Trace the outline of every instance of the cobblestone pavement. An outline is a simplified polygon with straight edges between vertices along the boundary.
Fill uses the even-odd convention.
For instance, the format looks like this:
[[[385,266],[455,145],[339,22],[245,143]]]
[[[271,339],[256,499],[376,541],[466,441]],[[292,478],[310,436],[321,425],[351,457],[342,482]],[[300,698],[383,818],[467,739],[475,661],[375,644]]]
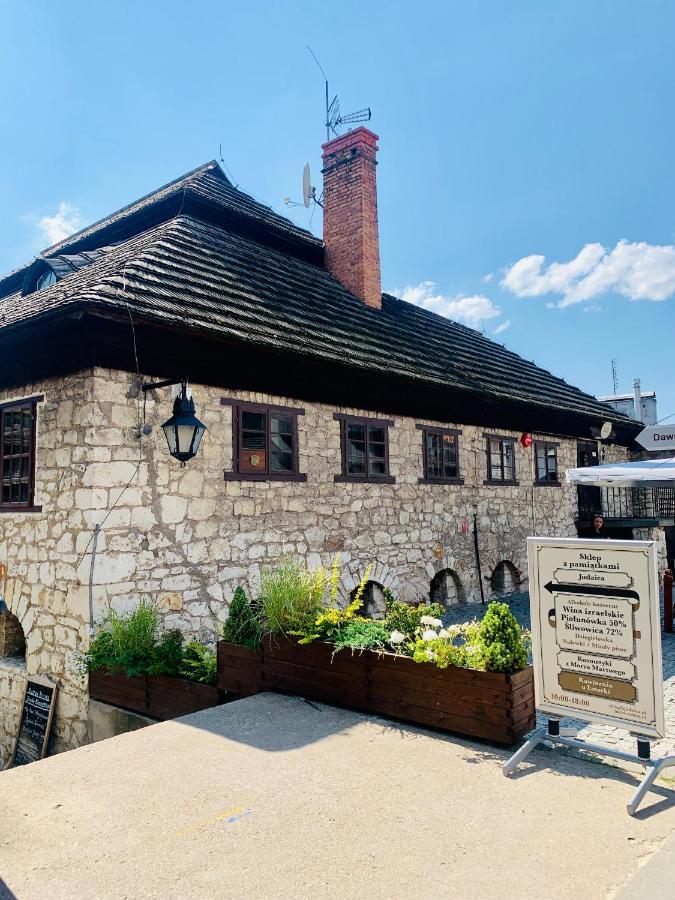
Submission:
[[[662,633],[662,644],[665,720],[666,724],[666,738],[652,743],[652,755],[656,757],[671,754],[675,751],[675,634],[666,634]],[[570,718],[562,721],[562,727],[574,727],[578,729],[578,737],[585,741],[613,747],[632,753],[636,753],[636,741],[627,731],[598,723],[588,723]],[[446,624],[462,622],[475,618],[481,619],[487,608],[487,600],[485,604],[467,603],[451,607],[443,618]],[[509,604],[514,615],[523,628],[531,628],[529,595],[525,593],[498,598]],[[538,727],[546,726],[546,717],[538,713],[537,720]],[[665,774],[671,774],[673,770],[667,770]]]

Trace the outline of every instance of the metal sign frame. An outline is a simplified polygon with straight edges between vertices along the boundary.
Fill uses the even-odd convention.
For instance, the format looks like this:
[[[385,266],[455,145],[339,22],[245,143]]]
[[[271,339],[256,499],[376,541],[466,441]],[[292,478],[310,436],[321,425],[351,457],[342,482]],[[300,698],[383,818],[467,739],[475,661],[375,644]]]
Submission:
[[[539,711],[558,717],[570,716],[578,719],[606,724],[655,739],[665,736],[660,628],[659,592],[656,547],[655,541],[604,540],[577,538],[528,538],[528,559],[536,706]],[[630,638],[631,648],[628,659],[636,661],[633,679],[637,694],[648,662],[651,677],[643,692],[652,694],[649,724],[597,711],[598,699],[585,700],[586,706],[552,702],[545,692],[545,667],[559,664],[559,659],[554,663],[544,658],[545,644],[552,644],[543,633],[542,618],[548,614],[548,607],[557,607],[556,597],[561,596],[593,599],[620,604],[631,609],[631,623],[635,636]],[[542,576],[540,552],[546,548],[556,548],[590,556],[610,552],[615,559],[617,554],[631,553],[631,559],[625,563],[628,572],[589,568],[564,572],[561,564],[555,572],[544,573],[544,580],[552,575],[557,583],[539,583]],[[602,586],[581,583],[570,577],[577,570],[590,576],[599,571],[613,580],[614,584]],[[646,566],[640,574],[646,581],[647,597],[639,584],[640,592],[634,590],[636,562]],[[555,652],[559,655],[567,649],[560,644],[556,624]],[[587,650],[586,655],[606,658],[603,654]],[[639,657],[642,671],[636,669]]]
[[[627,806],[628,814],[634,815],[640,803],[662,770],[675,764],[675,755],[652,760],[650,740],[665,736],[661,648],[659,593],[656,542],[529,537],[528,555],[536,709],[548,715],[548,728],[535,731],[522,747],[504,764],[503,773],[508,777],[542,741],[605,755],[646,766],[650,768]],[[605,646],[605,651],[561,647],[558,636],[558,603],[554,595],[588,597],[587,602],[597,608],[589,616],[607,616],[605,631],[596,632],[602,637],[587,639]],[[546,547],[577,550],[591,555],[611,551],[614,561],[622,553],[642,554],[646,568],[636,572],[634,556],[626,572],[607,562],[595,570],[597,574],[610,575],[611,584],[593,585],[592,570],[563,566],[549,571],[554,563],[548,560],[543,585],[538,552]],[[627,730],[637,738],[637,755],[579,740],[575,733],[560,735],[560,719],[565,717],[604,723]],[[569,704],[546,699],[544,667],[559,669],[557,680],[564,674],[575,676],[576,672],[564,672],[560,665],[560,654],[576,656],[581,673],[585,662],[595,661],[601,674],[609,658],[611,677],[588,673],[580,691],[561,686],[560,698],[575,693]],[[587,698],[592,697],[607,704],[639,701],[641,688],[648,698],[646,718],[648,723],[624,718],[592,709]],[[546,613],[546,624],[555,629],[555,640],[542,640],[542,611],[553,605]],[[554,663],[543,655],[552,652],[557,655]],[[632,677],[624,674],[629,667],[633,669]],[[617,669],[625,678],[616,678]],[[627,700],[632,691],[636,700]],[[630,638],[630,650],[625,642]]]

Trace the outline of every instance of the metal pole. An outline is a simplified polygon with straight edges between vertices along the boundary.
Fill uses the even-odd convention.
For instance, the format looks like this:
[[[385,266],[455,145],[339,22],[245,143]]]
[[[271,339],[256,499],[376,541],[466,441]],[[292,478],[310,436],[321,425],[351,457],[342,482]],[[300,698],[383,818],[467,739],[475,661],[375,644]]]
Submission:
[[[484,604],[485,600],[483,582],[480,557],[478,537],[477,514],[475,511],[474,516],[474,525],[473,529],[474,539],[474,545],[477,568],[481,598],[481,603]]]

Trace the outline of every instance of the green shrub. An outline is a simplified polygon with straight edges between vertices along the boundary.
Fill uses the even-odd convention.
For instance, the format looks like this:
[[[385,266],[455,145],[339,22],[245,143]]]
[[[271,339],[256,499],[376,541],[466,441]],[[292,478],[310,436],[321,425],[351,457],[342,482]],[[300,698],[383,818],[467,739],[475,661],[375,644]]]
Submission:
[[[223,640],[255,649],[260,646],[261,636],[261,628],[259,620],[243,588],[239,585],[235,591],[229,609],[227,618],[221,629],[221,636]]]
[[[191,680],[206,684],[213,685],[217,684],[217,661],[216,654],[201,643],[194,641],[187,644],[184,649],[180,669],[180,675]]]
[[[167,630],[161,637],[154,648],[154,660],[148,667],[148,674],[179,676],[183,655],[183,633],[178,629]]]
[[[490,671],[510,674],[522,670],[527,664],[527,640],[507,603],[491,602],[478,630],[478,637],[482,648],[486,670]]]
[[[328,581],[328,575],[323,568],[309,569],[305,563],[287,559],[272,570],[266,569],[262,572],[260,598],[260,611],[264,626],[270,633],[293,634],[306,634],[310,632],[324,607],[324,595]]]
[[[413,637],[420,626],[421,618],[427,616],[440,619],[444,612],[444,608],[438,603],[427,604],[423,602],[413,605],[398,601],[389,590],[384,590],[386,608],[384,622],[387,629],[391,632],[397,631],[409,638]]]
[[[383,650],[387,647],[389,632],[382,621],[357,617],[344,623],[333,638],[332,642],[338,650],[348,648],[353,651],[370,649],[375,650]]]
[[[85,668],[89,671],[102,668],[125,672],[131,676],[147,674],[155,661],[155,654],[161,617],[159,610],[154,604],[142,600],[136,609],[126,614],[119,614],[114,609],[110,609],[100,631],[91,642],[89,651],[84,658]]]
[[[124,673],[130,676],[163,675],[188,678],[210,684],[215,684],[216,661],[215,654],[202,644],[193,641],[184,648],[182,633],[177,629],[172,629],[160,634],[161,613],[155,604],[142,601],[134,611],[122,615],[111,609],[98,633],[91,641],[89,651],[80,657],[81,668],[86,671],[105,669]]]

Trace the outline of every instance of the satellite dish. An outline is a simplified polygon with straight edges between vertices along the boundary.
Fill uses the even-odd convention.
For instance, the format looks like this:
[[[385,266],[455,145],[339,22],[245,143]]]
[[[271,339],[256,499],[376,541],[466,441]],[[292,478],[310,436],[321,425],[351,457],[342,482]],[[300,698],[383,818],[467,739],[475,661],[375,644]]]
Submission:
[[[313,193],[311,182],[310,168],[308,163],[306,163],[303,172],[303,200],[305,208],[309,208]]]
[[[607,421],[603,423],[600,432],[600,436],[602,440],[607,439],[610,435],[612,431],[612,423]]]

